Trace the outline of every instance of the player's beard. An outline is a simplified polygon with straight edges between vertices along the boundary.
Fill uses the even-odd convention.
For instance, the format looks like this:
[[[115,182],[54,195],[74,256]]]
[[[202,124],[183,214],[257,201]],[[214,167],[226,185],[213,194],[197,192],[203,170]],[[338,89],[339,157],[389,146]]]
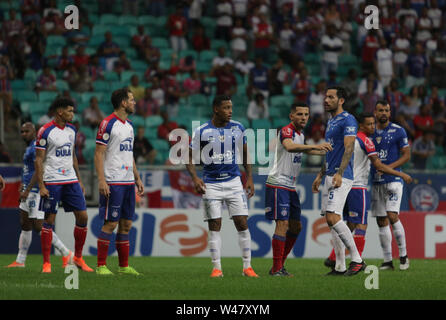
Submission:
[[[386,116],[382,116],[377,120],[381,123],[379,124],[384,124],[388,122],[389,118]]]

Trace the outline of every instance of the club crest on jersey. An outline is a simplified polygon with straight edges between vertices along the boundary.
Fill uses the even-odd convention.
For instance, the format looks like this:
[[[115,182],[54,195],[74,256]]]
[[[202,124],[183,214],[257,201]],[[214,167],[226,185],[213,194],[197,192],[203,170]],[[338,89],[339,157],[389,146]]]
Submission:
[[[379,145],[382,140],[382,137],[378,136],[380,137],[376,137],[376,140]]]
[[[104,133],[103,136],[103,140],[107,141],[107,139],[108,141],[110,137],[108,133]]]
[[[45,146],[46,144],[46,139],[43,139],[43,138],[39,140],[39,145],[41,146]]]
[[[63,157],[70,156],[72,155],[71,150],[71,143],[67,143],[59,147],[55,150],[55,153],[56,157]]]
[[[282,216],[286,216],[288,214],[288,210],[284,208],[283,210],[282,208],[281,214]]]
[[[133,139],[130,137],[125,139],[120,143],[120,151],[133,151]]]
[[[225,136],[224,135],[220,135],[219,138],[220,142],[224,142],[225,140]]]

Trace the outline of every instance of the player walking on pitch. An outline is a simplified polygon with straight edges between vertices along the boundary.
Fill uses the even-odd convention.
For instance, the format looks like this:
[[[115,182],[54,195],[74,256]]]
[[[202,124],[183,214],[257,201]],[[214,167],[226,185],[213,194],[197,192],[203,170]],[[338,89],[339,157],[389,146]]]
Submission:
[[[230,96],[219,95],[214,98],[213,105],[213,115],[212,119],[196,129],[193,135],[189,151],[189,160],[186,167],[193,180],[196,191],[203,195],[204,209],[204,220],[208,222],[209,231],[208,236],[208,243],[213,265],[211,277],[223,277],[221,262],[221,237],[220,233],[222,220],[222,207],[225,202],[228,207],[229,214],[238,232],[238,241],[242,252],[243,266],[243,276],[258,277],[251,266],[251,238],[247,223],[248,211],[247,198],[242,186],[238,164],[241,156],[247,177],[246,188],[250,199],[254,194],[254,189],[251,166],[248,162],[248,150],[244,133],[245,129],[241,123],[231,120],[232,114],[232,102]],[[203,180],[198,177],[195,168],[195,163],[199,163],[200,159],[204,159],[203,174]]]
[[[34,163],[36,155],[35,146],[36,133],[35,126],[30,122],[25,122],[21,128],[21,133],[23,140],[28,144],[23,157],[24,167],[23,165],[22,183],[20,189],[20,215],[21,231],[19,239],[19,251],[16,260],[7,266],[8,268],[19,267],[25,267],[25,263],[28,251],[32,241],[32,231],[33,229],[40,234],[44,217],[44,212],[39,210],[40,197],[39,190],[36,184],[37,180],[34,168]],[[57,250],[62,254],[62,267],[65,268],[67,264],[71,264],[74,256],[73,252],[66,247],[53,230],[52,237],[52,243]]]
[[[370,200],[367,188],[370,171],[370,164],[379,171],[388,174],[401,177],[407,183],[412,183],[412,178],[403,172],[397,171],[382,163],[378,157],[374,144],[370,137],[375,131],[375,119],[373,114],[369,113],[364,113],[359,116],[359,130],[356,137],[354,153],[354,164],[353,168],[354,174],[354,180],[352,188],[348,195],[346,203],[346,210],[344,210],[344,217],[350,230],[355,233],[354,237],[355,243],[361,256],[365,245],[365,235],[367,227],[367,218],[370,205]],[[330,256],[325,262],[326,266],[334,269],[328,275],[339,275],[340,273],[335,270],[335,252],[333,250]]]
[[[135,183],[140,196],[144,194],[144,187],[136,167],[133,155],[134,132],[132,124],[127,117],[135,111],[135,102],[133,94],[126,88],[116,90],[112,94],[111,101],[113,105],[114,112],[103,120],[99,127],[96,140],[96,147],[94,160],[98,178],[100,198],[99,212],[104,221],[97,243],[98,248],[96,273],[100,275],[114,275],[106,266],[106,260],[110,241],[114,230],[118,227],[116,238],[116,247],[119,259],[119,274],[141,275],[133,267],[128,266],[129,250],[129,235],[135,210]]]
[[[292,105],[289,116],[291,123],[281,129],[278,134],[276,147],[273,166],[269,175],[266,181],[265,200],[265,215],[266,219],[275,221],[275,230],[272,238],[273,264],[269,274],[275,276],[291,276],[284,267],[284,263],[289,253],[292,249],[296,241],[302,227],[300,220],[301,212],[299,196],[296,190],[298,176],[300,171],[302,160],[302,153],[321,155],[325,155],[326,151],[332,151],[331,144],[327,142],[317,145],[306,145],[303,131],[309,119],[309,108],[305,103],[299,102]]]
[[[65,212],[74,212],[75,220],[74,236],[75,242],[75,255],[73,259],[74,264],[88,273],[94,271],[83,261],[82,252],[87,233],[88,216],[86,210],[86,203],[84,195],[84,188],[81,182],[75,150],[76,129],[70,122],[74,116],[74,103],[68,98],[57,98],[52,104],[50,109],[54,114],[54,119],[40,128],[37,135],[35,168],[41,199],[39,208],[45,212],[45,218],[42,226],[41,239],[43,258],[43,273],[51,273],[50,255],[53,232],[59,202],[62,201]]]
[[[399,249],[400,264],[399,266],[400,270],[405,270],[409,268],[404,227],[398,217],[399,213],[403,190],[403,184],[400,177],[386,174],[382,174],[372,167],[372,197],[371,206],[372,216],[376,217],[379,230],[379,237],[384,257],[384,261],[380,268],[384,270],[389,269],[394,270],[392,259],[392,232],[390,231],[389,222],[392,226],[393,233]],[[410,160],[410,148],[405,130],[397,124],[390,122],[390,106],[387,101],[378,101],[375,107],[375,116],[377,123],[376,130],[372,138],[375,145],[380,159],[383,163],[396,170],[401,171],[400,167]]]
[[[330,229],[336,254],[336,263],[335,270],[349,276],[354,275],[365,269],[366,266],[357,249],[352,234],[350,230],[342,219],[343,209],[347,196],[351,189],[353,182],[353,154],[357,130],[357,123],[353,116],[342,109],[346,98],[346,91],[341,87],[335,86],[327,89],[324,101],[324,109],[331,114],[331,118],[327,124],[325,139],[332,144],[333,150],[327,153],[326,160],[312,185],[312,191],[317,193],[323,177],[327,174],[325,178],[324,187],[326,190],[322,192],[322,210],[325,214],[326,220]],[[352,260],[347,271],[345,264],[345,247],[350,251]]]

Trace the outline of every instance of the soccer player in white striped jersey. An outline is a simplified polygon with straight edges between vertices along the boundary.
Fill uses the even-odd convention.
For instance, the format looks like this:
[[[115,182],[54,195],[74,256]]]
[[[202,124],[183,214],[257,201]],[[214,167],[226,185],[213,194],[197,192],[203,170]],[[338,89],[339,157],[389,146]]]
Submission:
[[[275,276],[291,276],[284,267],[285,260],[295,243],[302,227],[300,220],[301,212],[299,196],[296,190],[297,183],[302,161],[302,153],[321,155],[325,155],[326,151],[332,150],[331,144],[327,142],[317,145],[306,145],[303,131],[309,119],[309,106],[302,102],[292,104],[289,116],[291,122],[280,130],[277,137],[278,142],[276,146],[273,166],[269,175],[266,181],[265,200],[265,215],[267,220],[274,220],[276,224],[274,234],[272,238],[273,264],[269,274]]]
[[[370,197],[367,188],[370,172],[371,164],[380,172],[400,177],[407,183],[411,183],[412,179],[410,176],[402,172],[395,170],[381,162],[376,151],[373,141],[369,138],[375,131],[375,118],[373,114],[369,113],[364,113],[359,116],[359,130],[355,141],[353,169],[354,175],[354,179],[352,187],[347,197],[346,206],[346,210],[344,210],[344,217],[350,230],[355,232],[354,238],[356,246],[361,256],[365,245],[365,235],[367,227],[367,221],[368,211],[370,207]],[[324,264],[333,270],[327,275],[340,275],[344,273],[335,270],[335,263],[336,255],[334,249]]]

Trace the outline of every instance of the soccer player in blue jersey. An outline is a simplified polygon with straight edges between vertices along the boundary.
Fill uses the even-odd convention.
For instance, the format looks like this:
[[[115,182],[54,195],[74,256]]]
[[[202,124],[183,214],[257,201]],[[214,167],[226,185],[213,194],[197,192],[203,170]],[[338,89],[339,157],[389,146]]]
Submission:
[[[230,217],[233,221],[238,232],[238,238],[243,260],[243,276],[258,277],[251,266],[251,239],[247,224],[248,210],[247,198],[240,179],[241,174],[238,165],[241,159],[246,172],[247,179],[246,186],[249,198],[254,195],[254,189],[251,166],[248,162],[248,150],[244,133],[245,129],[241,123],[231,120],[232,114],[232,102],[230,96],[219,95],[214,98],[213,105],[213,115],[212,119],[196,129],[193,135],[189,151],[189,160],[186,167],[193,180],[194,186],[197,192],[203,195],[204,209],[204,220],[208,222],[209,231],[208,236],[208,241],[213,267],[211,277],[222,277],[221,256],[221,237],[220,233],[222,220],[222,207],[224,203],[227,205]],[[198,177],[195,168],[195,163],[200,163],[200,159],[204,161],[203,172],[203,180]]]
[[[392,259],[392,232],[390,231],[389,222],[392,226],[393,234],[396,240],[399,250],[400,263],[399,267],[401,271],[409,268],[409,260],[407,256],[405,233],[404,227],[398,217],[403,191],[403,182],[401,178],[393,175],[383,174],[372,167],[372,195],[371,208],[372,216],[376,217],[379,230],[379,237],[384,257],[384,261],[380,268],[384,270],[389,269],[394,270]],[[387,101],[378,101],[375,106],[376,130],[373,136],[371,137],[376,147],[381,162],[398,171],[401,171],[400,167],[410,160],[410,148],[405,130],[398,125],[390,122],[391,108]]]
[[[327,124],[325,140],[331,143],[333,150],[326,153],[326,161],[314,181],[312,187],[312,191],[317,193],[323,177],[326,175],[324,183],[324,188],[322,200],[322,209],[324,213],[331,232],[336,255],[336,262],[335,271],[339,273],[348,276],[354,275],[365,269],[365,264],[360,255],[355,244],[352,233],[342,218],[344,206],[347,196],[352,187],[353,181],[353,154],[357,130],[357,123],[354,117],[342,108],[346,98],[346,91],[341,87],[336,86],[328,88],[325,95],[324,104],[325,111],[331,113],[331,118]],[[345,247],[350,251],[352,260],[347,271],[345,264]]]
[[[117,232],[115,244],[118,252],[119,264],[118,274],[141,275],[128,263],[129,253],[129,235],[135,211],[135,185],[141,197],[144,192],[144,187],[136,167],[133,155],[134,133],[133,125],[127,116],[135,112],[135,102],[132,92],[126,88],[115,90],[112,94],[111,101],[113,105],[114,112],[103,120],[99,127],[96,140],[95,163],[99,186],[100,200],[99,212],[104,221],[98,240],[97,268],[96,273],[100,275],[110,275],[114,274],[106,267],[106,261],[109,245],[113,232],[117,228]]]
[[[25,267],[25,263],[28,251],[32,241],[32,229],[40,233],[42,228],[42,224],[44,217],[44,212],[39,209],[40,197],[39,190],[36,184],[37,180],[34,168],[34,162],[36,153],[35,148],[36,131],[34,125],[30,122],[25,122],[21,128],[21,135],[23,139],[28,145],[25,151],[23,158],[24,166],[23,165],[22,183],[20,189],[20,203],[19,208],[20,216],[21,232],[19,238],[19,249],[17,257],[15,261],[7,266],[8,268]],[[71,263],[74,255],[72,251],[67,248],[53,231],[52,243],[57,250],[62,254],[62,267],[66,267],[67,264]]]

